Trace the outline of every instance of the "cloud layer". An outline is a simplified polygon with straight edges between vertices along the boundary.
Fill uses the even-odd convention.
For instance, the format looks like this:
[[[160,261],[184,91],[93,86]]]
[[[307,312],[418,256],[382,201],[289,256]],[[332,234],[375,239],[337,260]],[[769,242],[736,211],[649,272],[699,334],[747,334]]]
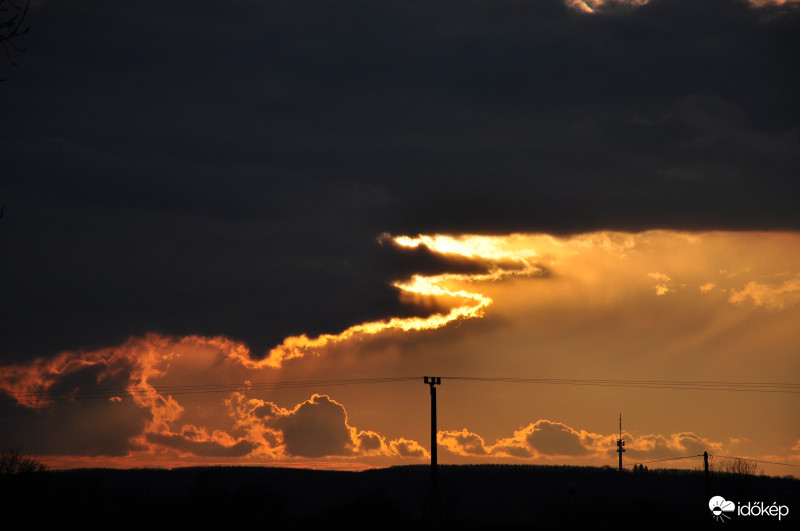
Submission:
[[[0,230],[5,304],[0,307],[0,355],[5,362],[22,362],[68,350],[93,350],[154,331],[173,336],[225,336],[245,343],[259,356],[289,336],[333,334],[354,323],[425,314],[430,309],[401,303],[391,283],[409,270],[396,251],[375,241],[382,234],[551,232],[560,234],[609,229],[637,231],[651,228],[797,230],[799,75],[795,67],[800,13],[795,2],[701,0],[604,1],[488,0],[469,3],[435,2],[422,8],[404,1],[361,1],[310,7],[306,2],[225,2],[214,8],[178,0],[167,9],[148,2],[134,7],[78,1],[38,3],[31,12],[18,67],[2,73],[9,129],[0,135],[5,214]]]
[[[654,231],[643,233],[600,232],[567,237],[536,234],[501,236],[386,236],[397,253],[420,257],[423,273],[406,272],[395,282],[401,292],[431,300],[426,317],[397,317],[374,323],[351,323],[336,335],[287,337],[276,349],[305,340],[301,355],[282,359],[253,357],[246,344],[223,337],[147,335],[104,349],[69,351],[27,362],[0,366],[0,407],[12,430],[4,430],[4,444],[24,447],[59,462],[69,456],[74,464],[124,458],[139,465],[188,462],[301,463],[367,466],[427,459],[427,394],[419,377],[374,378],[381,374],[441,374],[444,378],[439,443],[453,459],[604,463],[613,460],[616,436],[600,418],[624,408],[640,427],[627,433],[627,458],[640,460],[679,457],[710,451],[732,455],[736,450],[791,458],[798,439],[790,423],[773,424],[792,408],[773,384],[762,388],[757,401],[741,395],[687,396],[693,381],[786,382],[797,369],[795,284],[800,247],[797,233],[694,233]],[[614,395],[601,386],[567,389],[519,388],[512,393],[508,382],[491,390],[457,377],[462,370],[475,375],[557,374],[564,370],[572,378],[582,377],[581,370],[612,385]],[[770,422],[772,436],[765,439],[763,422]],[[637,390],[633,397],[620,394],[626,386]],[[705,408],[687,408],[688,403],[703,403]]]
[[[617,434],[605,435],[575,429],[560,422],[540,419],[514,431],[513,436],[499,439],[493,444],[487,444],[481,436],[467,430],[438,432],[438,443],[454,454],[461,456],[503,457],[542,460],[570,458],[575,462],[585,459],[612,461],[616,453]],[[623,432],[623,438],[626,442],[626,458],[636,461],[695,456],[705,451],[725,453],[726,449],[723,443],[710,441],[693,433],[633,435]]]
[[[23,409],[6,400],[1,404],[18,424],[14,433],[9,435],[12,443],[46,454],[82,456],[114,456],[133,455],[136,459],[157,458],[166,451],[174,450],[176,456],[226,458],[248,457],[263,461],[302,458],[379,456],[390,457],[426,457],[428,452],[415,441],[403,438],[389,440],[374,431],[360,431],[349,425],[344,406],[326,395],[317,394],[289,409],[268,401],[246,396],[251,385],[245,380],[240,385],[220,386],[218,382],[257,374],[260,369],[242,362],[240,345],[221,338],[169,338],[152,334],[144,338],[133,338],[122,346],[89,353],[65,353],[55,359],[22,366],[0,367],[0,388]],[[201,373],[207,384],[179,385],[161,384],[166,381],[183,380],[187,374]],[[224,426],[220,429],[185,421],[200,407],[201,416],[209,426]],[[242,389],[229,392],[219,400],[217,392],[236,387]],[[201,395],[198,401],[182,395]],[[118,419],[110,425],[106,418]],[[45,422],[54,417],[58,422]]]

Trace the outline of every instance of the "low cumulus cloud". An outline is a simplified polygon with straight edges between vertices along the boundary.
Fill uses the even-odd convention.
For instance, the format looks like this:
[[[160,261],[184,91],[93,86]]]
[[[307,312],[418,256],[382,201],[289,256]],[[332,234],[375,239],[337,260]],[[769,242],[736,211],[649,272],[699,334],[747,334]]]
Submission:
[[[583,442],[581,433],[561,423],[545,421],[540,420],[536,423],[535,427],[526,437],[526,442],[528,446],[543,455],[576,456],[580,456],[588,454],[590,450]]]
[[[723,443],[709,440],[691,432],[683,432],[669,435],[651,434],[633,437],[626,435],[628,439],[626,443],[626,454],[628,458],[639,459],[656,459],[695,456],[707,451],[711,453],[723,451],[725,447]]]
[[[237,421],[237,426],[244,427],[252,440],[259,446],[263,446],[263,453],[275,453],[290,457],[314,458],[319,457],[393,456],[406,457],[426,457],[428,452],[415,441],[403,439],[387,441],[385,437],[374,431],[361,431],[349,425],[345,406],[325,395],[316,394],[290,410],[258,399],[248,399],[241,393],[236,393],[226,402],[231,409],[231,414]],[[271,434],[267,439],[263,434]]]
[[[453,453],[460,455],[473,455],[478,456],[487,455],[490,453],[482,437],[465,429],[458,431],[441,431],[437,433],[437,443]]]
[[[347,423],[347,417],[344,407],[327,396],[315,394],[308,400],[295,407],[291,412],[272,421],[271,424],[283,433],[283,442],[285,450],[289,455],[305,457],[344,456],[353,455],[356,447],[353,440],[353,435]]]
[[[459,431],[439,431],[438,436],[439,444],[451,453],[461,456],[488,456],[518,458],[531,460],[542,459],[546,460],[558,458],[596,458],[607,459],[615,454],[617,434],[599,434],[577,429],[556,421],[541,419],[515,431],[512,437],[498,439],[493,445],[486,444],[483,437],[466,429]],[[652,434],[636,436],[626,433],[622,434],[626,442],[627,457],[641,460],[688,456],[702,454],[703,451],[718,452],[724,450],[723,444],[709,440],[690,432],[684,432],[668,435]]]
[[[494,445],[487,445],[482,437],[465,429],[458,431],[443,431],[438,434],[439,443],[454,454],[465,456],[488,455],[507,457],[530,458],[575,457],[603,453],[608,445],[608,437],[574,429],[562,423],[544,419],[540,419],[514,432],[513,436],[497,440]]]
[[[373,431],[361,431],[355,436],[357,453],[361,455],[384,455],[388,453],[384,437]]]
[[[420,458],[428,456],[427,451],[415,441],[406,439],[388,440],[377,432],[360,430],[350,425],[344,405],[324,394],[314,394],[306,400],[289,408],[245,394],[251,386],[248,378],[266,368],[250,358],[244,345],[222,338],[185,337],[173,338],[150,334],[142,338],[134,338],[117,347],[88,352],[65,352],[51,359],[38,359],[29,364],[0,367],[0,390],[7,396],[0,404],[4,417],[15,424],[14,437],[4,437],[4,442],[36,451],[40,454],[86,456],[155,456],[171,451],[177,456],[193,456],[211,458],[249,458],[259,460],[293,459],[297,458],[386,456]],[[240,385],[220,386],[219,381],[240,381]],[[182,385],[186,381],[193,381],[191,386]],[[226,392],[221,399],[216,391]]]
[[[389,443],[390,450],[393,455],[397,455],[401,457],[420,458],[425,458],[429,457],[428,451],[417,442],[403,438],[394,440]]]

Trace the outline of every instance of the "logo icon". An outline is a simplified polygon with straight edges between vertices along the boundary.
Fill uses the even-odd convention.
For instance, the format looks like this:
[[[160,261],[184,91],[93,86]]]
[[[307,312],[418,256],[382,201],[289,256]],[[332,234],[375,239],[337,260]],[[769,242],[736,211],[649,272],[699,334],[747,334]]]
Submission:
[[[734,502],[725,500],[722,496],[714,496],[709,501],[709,509],[711,510],[713,518],[724,523],[726,519],[730,519],[732,518],[725,513],[733,512],[736,510],[736,506]]]

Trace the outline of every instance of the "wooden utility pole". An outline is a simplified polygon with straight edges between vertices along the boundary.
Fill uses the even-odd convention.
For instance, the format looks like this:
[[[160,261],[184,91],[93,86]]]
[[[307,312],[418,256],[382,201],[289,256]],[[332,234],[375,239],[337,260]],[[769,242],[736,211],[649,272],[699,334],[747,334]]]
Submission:
[[[438,496],[437,473],[437,433],[436,410],[436,385],[441,385],[441,377],[424,377],[424,383],[428,384],[430,388],[431,402],[431,512],[431,516],[435,522],[438,518],[438,509],[439,501]]]

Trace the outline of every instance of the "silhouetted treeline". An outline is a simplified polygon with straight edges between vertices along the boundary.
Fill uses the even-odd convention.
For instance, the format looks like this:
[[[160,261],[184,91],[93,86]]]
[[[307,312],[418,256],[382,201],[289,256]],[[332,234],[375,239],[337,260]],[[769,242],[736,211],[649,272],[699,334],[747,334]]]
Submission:
[[[30,522],[102,526],[109,529],[142,523],[160,528],[195,525],[245,525],[254,518],[261,529],[300,529],[340,523],[359,529],[408,529],[410,525],[427,527],[430,521],[430,472],[428,466],[405,466],[359,472],[329,471],[259,467],[200,467],[169,470],[151,469],[122,470],[92,469],[43,472],[0,477],[2,505],[25,513]],[[439,466],[441,506],[438,528],[479,529],[533,529],[534,524],[547,529],[568,524],[627,523],[653,528],[671,525],[720,525],[711,518],[704,474],[697,471],[653,470],[621,473],[612,468],[502,465]],[[779,524],[789,529],[798,518],[793,511],[800,511],[800,481],[795,479],[715,473],[711,475],[710,493],[738,501],[755,500],[788,504],[793,512]],[[759,517],[759,528],[772,522]]]

